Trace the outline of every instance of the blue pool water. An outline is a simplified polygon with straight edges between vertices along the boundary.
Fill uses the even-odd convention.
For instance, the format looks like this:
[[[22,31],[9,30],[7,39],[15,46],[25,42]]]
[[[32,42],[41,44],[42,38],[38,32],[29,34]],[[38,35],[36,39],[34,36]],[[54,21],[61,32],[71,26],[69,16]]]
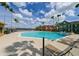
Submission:
[[[49,40],[53,40],[64,37],[65,36],[67,35],[64,33],[61,34],[60,32],[54,32],[42,31],[30,31],[32,32],[27,32],[21,33],[21,36],[24,37],[30,37],[43,38],[44,37]]]

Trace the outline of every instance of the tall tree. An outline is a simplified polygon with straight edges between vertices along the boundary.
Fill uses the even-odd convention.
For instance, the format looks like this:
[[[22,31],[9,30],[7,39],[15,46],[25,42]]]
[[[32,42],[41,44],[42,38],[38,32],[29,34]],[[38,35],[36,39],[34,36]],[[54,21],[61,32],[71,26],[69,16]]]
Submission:
[[[13,9],[9,7],[9,5],[5,2],[1,2],[0,4],[11,12],[14,13]]]
[[[78,17],[79,15],[79,14],[77,15]]]
[[[18,19],[14,19],[15,22],[18,23],[19,23]]]
[[[78,4],[74,7],[78,8],[79,6],[79,4]]]

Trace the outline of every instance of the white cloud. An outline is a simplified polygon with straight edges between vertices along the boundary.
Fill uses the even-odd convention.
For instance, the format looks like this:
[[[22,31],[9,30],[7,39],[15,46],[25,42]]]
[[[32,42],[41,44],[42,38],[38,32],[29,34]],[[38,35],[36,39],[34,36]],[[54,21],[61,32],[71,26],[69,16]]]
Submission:
[[[61,8],[68,6],[73,2],[58,2],[60,3],[56,3],[56,6],[58,9]]]
[[[54,3],[50,3],[51,9],[52,7],[51,11],[50,11],[44,15],[46,16],[44,17],[50,18],[55,15],[65,12],[67,10],[73,9],[73,7],[72,7],[74,3],[72,2],[52,2]],[[68,13],[67,11],[67,15],[69,12],[69,15],[74,15],[74,11],[69,11]],[[55,9],[56,7],[56,11]],[[55,7],[55,8],[54,9],[54,7]]]
[[[54,8],[54,7],[56,3],[57,2],[50,2],[50,7],[53,8]]]
[[[59,9],[70,5],[72,2],[51,2],[50,5],[52,8],[56,7],[56,9]]]
[[[75,16],[75,11],[73,10],[67,10],[65,13],[66,15],[71,16]]]
[[[58,17],[56,16],[58,15],[54,15],[54,19],[51,20],[55,20],[53,21],[59,23],[64,21],[66,17],[67,16],[59,14],[62,16]]]
[[[37,19],[40,24],[42,23],[40,22],[44,22],[44,25],[53,25],[57,22],[55,21],[59,22],[58,21],[57,19],[49,19],[45,18],[39,19],[41,18],[36,18],[36,21]]]
[[[49,12],[46,16],[48,15],[48,18],[50,14],[50,16],[54,16],[54,19],[46,18],[50,20],[47,22],[52,21],[53,21],[53,24],[57,23],[55,22],[59,23],[64,21],[66,17],[65,15],[61,15],[61,12],[60,15],[62,16],[58,17],[57,18],[57,14],[53,15],[52,12]]]
[[[28,2],[28,4],[32,4],[31,5],[35,3],[36,2]]]
[[[14,16],[21,19],[24,17],[19,13],[13,13],[13,17]]]
[[[52,15],[52,13],[55,13],[55,10],[53,9],[44,15],[46,16],[44,17],[48,17]]]
[[[33,18],[28,18],[28,20],[33,21]]]
[[[46,7],[49,8],[54,8],[55,2],[51,2],[48,4],[46,4]]]
[[[39,19],[41,18],[37,18],[35,19],[39,22],[48,22],[50,20],[46,18]]]
[[[23,9],[19,8],[19,11],[27,16],[32,16],[32,12],[30,12],[26,9]]]
[[[44,14],[46,13],[42,10],[41,9],[40,13]]]
[[[47,4],[46,6],[47,8],[51,7],[50,4]]]
[[[62,12],[66,10],[70,10],[68,9],[72,8],[72,6],[76,3],[70,2],[54,2],[52,3],[51,1],[50,5],[53,10],[54,8],[56,12],[59,11],[57,12]]]
[[[36,19],[39,23],[41,20],[40,18],[36,18]]]
[[[21,20],[20,22],[21,24],[25,24],[27,23]]]
[[[11,2],[18,7],[21,7],[26,6],[26,3],[24,2]]]
[[[31,24],[34,24],[38,22],[38,20],[31,18],[25,18],[25,22],[26,21]]]
[[[24,19],[23,17],[23,21],[27,22],[28,23],[32,23],[37,22],[32,18],[25,17]]]

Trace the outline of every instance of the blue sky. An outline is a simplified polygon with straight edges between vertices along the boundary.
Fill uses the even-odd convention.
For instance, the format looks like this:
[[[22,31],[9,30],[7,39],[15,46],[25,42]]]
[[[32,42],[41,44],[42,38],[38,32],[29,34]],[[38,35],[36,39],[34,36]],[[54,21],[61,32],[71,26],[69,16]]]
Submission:
[[[28,28],[34,28],[43,24],[41,23],[44,22],[46,23],[43,25],[54,25],[57,21],[58,23],[64,21],[65,20],[70,22],[75,21],[79,21],[79,17],[76,15],[79,14],[79,8],[73,8],[63,11],[65,12],[57,13],[61,15],[61,17],[59,18],[56,17],[56,13],[55,15],[53,13],[57,12],[57,9],[59,11],[60,10],[61,12],[61,9],[64,10],[63,8],[66,7],[70,8],[70,6],[69,5],[73,3],[68,2],[70,3],[66,2],[68,3],[62,3],[48,2],[11,2],[9,3],[8,1],[7,3],[10,7],[11,8],[16,12],[14,13],[12,13],[10,12],[2,6],[0,4],[0,20],[1,22],[5,22],[6,23],[6,27],[13,27]],[[13,18],[14,20],[16,17],[19,21],[19,23],[14,22]],[[52,19],[48,17],[52,16],[54,15],[55,17],[55,19]]]

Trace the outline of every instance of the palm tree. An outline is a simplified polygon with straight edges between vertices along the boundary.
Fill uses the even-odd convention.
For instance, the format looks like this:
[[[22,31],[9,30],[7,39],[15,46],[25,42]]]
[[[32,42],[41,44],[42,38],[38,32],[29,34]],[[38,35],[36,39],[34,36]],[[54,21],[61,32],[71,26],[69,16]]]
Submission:
[[[50,17],[53,19],[54,19],[54,16]]]
[[[5,2],[1,2],[1,5],[11,12],[14,13],[13,9],[9,7],[9,5]],[[13,20],[17,23],[20,22],[16,19]]]
[[[79,15],[79,14],[77,15],[78,17]]]
[[[14,20],[18,25],[19,21],[19,20],[15,18]],[[16,31],[16,26],[15,29]]]
[[[0,23],[0,34],[4,34],[4,29],[5,23],[1,22]]]
[[[5,2],[1,2],[1,5],[7,9],[11,12],[14,13],[13,9],[9,7],[9,5]]]
[[[45,22],[41,22],[41,23],[43,26]],[[41,29],[42,31],[42,26]]]
[[[11,8],[10,7],[9,11],[14,13],[13,9]]]
[[[58,20],[56,22],[56,26],[58,27],[59,17],[62,15],[58,14],[57,16]],[[58,32],[59,30],[57,27]]]
[[[58,14],[57,17],[58,17],[58,21],[59,21],[59,17],[62,15]],[[54,16],[50,17],[53,19],[54,19]],[[56,26],[57,24],[59,22],[56,22]]]
[[[1,5],[9,11],[9,12],[14,13],[15,13],[13,9],[11,8],[10,7],[6,2],[1,2]],[[17,23],[19,23],[18,19],[12,19]]]
[[[19,23],[18,19],[15,18],[14,21],[17,23]]]
[[[3,6],[11,12],[14,13],[13,9],[9,7],[9,5],[5,2],[1,2],[2,7]],[[20,22],[16,19],[13,20],[17,23]]]
[[[41,22],[42,24],[43,26],[45,22]]]
[[[78,8],[79,6],[79,4],[78,4],[74,7]]]

